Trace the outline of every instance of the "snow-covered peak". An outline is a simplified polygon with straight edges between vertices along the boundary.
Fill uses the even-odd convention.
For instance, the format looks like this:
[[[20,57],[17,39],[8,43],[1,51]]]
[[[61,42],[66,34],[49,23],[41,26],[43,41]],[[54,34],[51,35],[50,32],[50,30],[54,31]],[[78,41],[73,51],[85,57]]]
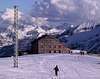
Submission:
[[[25,27],[26,28],[20,29],[18,31],[18,37],[19,39],[23,39],[25,37],[30,37],[31,35],[32,34],[28,35],[27,33],[34,30],[36,28],[31,25],[29,25]]]
[[[37,27],[36,30],[39,34],[38,37],[40,37],[46,34],[46,31],[40,27]]]
[[[46,31],[40,27],[37,27],[36,31],[39,33],[46,33]]]
[[[80,24],[78,28],[76,29],[75,29],[74,33],[85,32],[85,31],[89,31],[95,27],[94,24],[87,22],[89,23],[84,23]]]
[[[61,30],[59,29],[54,28],[47,31],[48,34],[60,34],[64,32],[64,30]]]

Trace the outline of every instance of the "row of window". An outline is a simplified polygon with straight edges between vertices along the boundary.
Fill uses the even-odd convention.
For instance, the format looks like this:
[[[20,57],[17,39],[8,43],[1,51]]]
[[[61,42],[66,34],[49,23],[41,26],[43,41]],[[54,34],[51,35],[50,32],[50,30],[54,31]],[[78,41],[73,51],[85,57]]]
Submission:
[[[64,46],[60,45],[48,45],[45,47],[52,48],[62,48]],[[41,48],[44,48],[44,45],[41,45]]]
[[[45,53],[61,53],[63,51],[59,50],[49,50],[49,51]],[[39,52],[43,53],[46,52],[42,50]]]
[[[53,51],[49,51],[49,53],[61,53],[61,51],[59,50],[55,50]]]

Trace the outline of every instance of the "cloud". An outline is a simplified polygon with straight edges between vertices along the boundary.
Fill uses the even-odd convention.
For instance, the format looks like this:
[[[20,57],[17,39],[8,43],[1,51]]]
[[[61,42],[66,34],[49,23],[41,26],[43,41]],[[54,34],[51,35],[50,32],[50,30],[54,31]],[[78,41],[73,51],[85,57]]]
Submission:
[[[56,6],[58,10],[62,13],[63,12],[64,13],[66,11],[73,11],[77,8],[76,7],[73,1],[71,0],[51,0],[51,2],[54,6],[55,4],[55,8]]]
[[[13,9],[7,8],[5,12],[1,15],[1,18],[4,20],[8,20],[12,22],[14,21],[14,10]],[[22,14],[19,10],[18,12],[18,19],[20,19],[22,15]]]
[[[100,0],[43,0],[43,2],[41,2],[35,7],[34,8],[36,9],[34,9],[32,14],[36,14],[38,16],[39,13],[39,16],[46,17],[50,19],[52,18],[54,19],[59,17],[61,20],[64,19],[67,21],[75,23],[80,23],[90,21],[99,22],[100,18],[100,7],[99,3],[100,5]],[[41,10],[39,10],[39,7],[41,7]],[[37,13],[34,13],[35,12]]]
[[[79,0],[81,1],[77,0],[51,0],[51,2],[54,6],[55,5],[56,8],[57,6],[58,10],[63,11],[61,12],[65,14],[65,16],[69,16],[69,15],[74,17],[72,18],[71,16],[72,19],[76,16],[78,15],[78,17],[74,19],[79,19],[77,18],[81,19],[80,18],[84,20],[82,21],[87,20],[85,21],[90,20],[95,20],[100,19],[100,15],[97,14],[100,14],[100,4],[99,6],[100,0]]]
[[[38,18],[32,17],[32,21],[34,24],[40,26],[49,24],[48,23],[47,19],[49,18],[36,17]]]
[[[91,16],[96,16],[96,15],[99,11],[100,10],[100,6],[99,6],[98,2],[100,2],[100,1],[96,0],[83,0],[84,11],[87,12],[88,15]]]

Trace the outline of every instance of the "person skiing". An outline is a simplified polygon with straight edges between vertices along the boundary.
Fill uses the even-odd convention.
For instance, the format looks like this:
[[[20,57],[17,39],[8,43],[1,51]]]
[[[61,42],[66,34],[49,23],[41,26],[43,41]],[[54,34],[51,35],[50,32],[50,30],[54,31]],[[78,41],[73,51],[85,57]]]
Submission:
[[[54,69],[55,73],[55,76],[58,76],[58,73],[59,69],[57,64]]]

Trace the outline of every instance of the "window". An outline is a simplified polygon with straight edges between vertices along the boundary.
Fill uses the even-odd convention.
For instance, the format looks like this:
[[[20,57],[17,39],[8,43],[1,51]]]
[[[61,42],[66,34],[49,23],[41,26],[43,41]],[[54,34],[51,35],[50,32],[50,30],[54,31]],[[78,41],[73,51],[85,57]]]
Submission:
[[[53,52],[56,53],[56,51]]]
[[[52,46],[50,45],[47,46],[50,48],[52,48]]]
[[[50,50],[49,53],[52,53]]]
[[[41,49],[42,48],[45,46],[41,45]]]
[[[59,45],[58,48],[61,48],[62,46],[63,45]]]
[[[56,48],[56,45],[53,47]]]

